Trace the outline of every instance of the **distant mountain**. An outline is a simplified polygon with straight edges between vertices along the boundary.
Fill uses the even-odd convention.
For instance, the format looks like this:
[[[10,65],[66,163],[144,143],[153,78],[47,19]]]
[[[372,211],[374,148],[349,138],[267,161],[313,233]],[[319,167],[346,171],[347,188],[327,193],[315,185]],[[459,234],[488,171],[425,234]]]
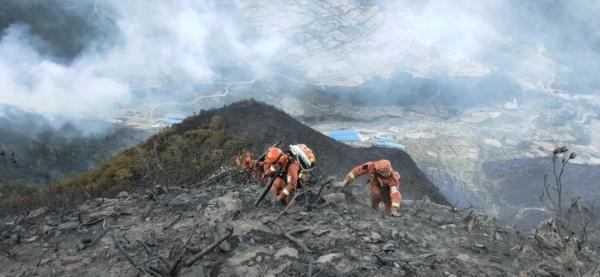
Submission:
[[[504,205],[499,209],[503,218],[512,219],[511,223],[520,227],[529,228],[533,227],[540,219],[547,215],[535,208],[544,208],[540,201],[539,196],[543,189],[544,176],[547,175],[548,181],[554,184],[551,158],[528,158],[513,160],[483,162],[482,169],[485,177],[484,181],[493,184],[494,194],[498,203]],[[571,203],[571,199],[579,197],[596,207],[600,207],[600,166],[594,165],[587,165],[569,164],[564,173],[562,181],[564,187],[565,203]]]
[[[0,104],[0,183],[17,182],[24,183],[33,187],[46,185],[66,177],[81,173],[96,166],[101,162],[113,157],[117,152],[138,142],[150,135],[149,131],[136,130],[128,127],[97,121],[72,120],[68,121],[54,121],[38,114],[28,112]]]

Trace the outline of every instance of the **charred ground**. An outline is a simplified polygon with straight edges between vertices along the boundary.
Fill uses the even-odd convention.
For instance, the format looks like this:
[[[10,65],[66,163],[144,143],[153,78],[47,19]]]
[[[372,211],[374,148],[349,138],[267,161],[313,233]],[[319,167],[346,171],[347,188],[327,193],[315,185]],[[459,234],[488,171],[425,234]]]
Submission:
[[[425,200],[407,200],[403,202],[401,217],[391,217],[370,209],[365,192],[356,186],[344,194],[327,187],[320,195],[316,189],[301,196],[288,208],[265,201],[258,207],[254,207],[254,200],[262,186],[245,181],[238,169],[227,168],[199,184],[188,187],[156,187],[143,193],[120,193],[116,199],[100,198],[59,210],[39,209],[29,213],[1,219],[3,240],[0,246],[0,276],[311,276],[583,276],[599,276],[598,255],[590,249],[568,254],[550,246],[552,236],[543,224],[537,238],[528,233],[521,233],[488,216],[467,211],[461,211]]]

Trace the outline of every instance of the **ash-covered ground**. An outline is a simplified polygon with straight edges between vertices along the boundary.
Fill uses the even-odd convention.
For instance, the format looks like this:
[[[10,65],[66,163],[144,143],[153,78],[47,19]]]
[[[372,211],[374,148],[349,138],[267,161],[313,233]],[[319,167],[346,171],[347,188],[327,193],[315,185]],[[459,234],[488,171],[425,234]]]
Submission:
[[[248,182],[243,173],[231,168],[225,168],[198,185],[177,187],[156,187],[144,193],[120,193],[117,198],[99,198],[61,210],[38,209],[28,214],[6,217],[1,220],[3,238],[0,259],[0,276],[323,276],[596,276],[600,275],[599,259],[596,253],[586,248],[575,256],[547,247],[550,242],[528,233],[521,233],[490,217],[470,211],[461,211],[426,200],[407,200],[402,203],[400,218],[390,217],[370,209],[366,203],[367,188],[359,181],[347,193],[326,187],[320,191],[321,183],[309,188],[288,208],[270,202],[269,197],[256,208],[253,202],[262,186]],[[218,246],[208,253],[201,252],[211,246]],[[221,244],[213,244],[225,238]]]

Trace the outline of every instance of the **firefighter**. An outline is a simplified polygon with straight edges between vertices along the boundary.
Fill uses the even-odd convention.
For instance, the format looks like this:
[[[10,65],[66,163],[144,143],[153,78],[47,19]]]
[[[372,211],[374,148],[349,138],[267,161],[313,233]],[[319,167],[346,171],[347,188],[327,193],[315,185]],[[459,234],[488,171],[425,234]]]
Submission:
[[[368,186],[370,191],[371,205],[373,209],[377,210],[381,202],[383,202],[386,212],[393,216],[399,216],[399,208],[402,197],[399,190],[400,180],[400,176],[398,172],[394,171],[390,161],[383,158],[382,160],[369,162],[359,165],[352,169],[346,176],[343,181],[337,182],[335,185],[336,187],[343,188],[347,186],[360,176],[364,175],[368,175]]]
[[[262,164],[265,176],[271,178],[275,178],[270,191],[275,198],[281,203],[288,204],[291,200],[296,189],[301,186],[299,180],[307,181],[307,174],[313,169],[316,164],[315,156],[312,150],[303,144],[297,144],[295,145],[290,145],[288,150],[284,151],[277,147],[273,147],[269,148]]]
[[[258,179],[264,177],[260,173],[262,170],[262,164],[258,161],[253,159],[252,153],[249,151],[247,151],[242,154],[235,156],[235,162],[238,168],[239,168],[247,174],[250,180],[254,181]]]

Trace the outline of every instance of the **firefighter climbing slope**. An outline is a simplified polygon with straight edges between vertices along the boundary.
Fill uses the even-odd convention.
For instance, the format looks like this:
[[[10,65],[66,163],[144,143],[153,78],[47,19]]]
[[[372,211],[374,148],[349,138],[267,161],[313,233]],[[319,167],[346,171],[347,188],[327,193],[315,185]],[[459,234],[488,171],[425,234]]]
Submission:
[[[371,205],[373,209],[377,210],[381,202],[383,202],[385,207],[386,212],[393,216],[399,216],[399,208],[402,197],[399,190],[400,180],[400,176],[398,172],[394,171],[389,160],[382,159],[378,161],[367,162],[352,169],[341,182],[337,182],[334,186],[342,188],[347,186],[357,178],[366,174],[368,177],[368,184],[370,191]]]
[[[301,186],[299,183],[300,179],[306,181],[307,176],[306,174],[312,170],[316,164],[316,160],[313,151],[303,144],[290,145],[288,151],[284,151],[277,147],[271,147],[268,151],[263,164],[265,176],[274,179],[270,190],[272,194],[279,202],[287,204],[291,200],[296,189]]]
[[[262,164],[265,158],[261,158],[260,165],[259,164],[259,160],[254,160],[251,151],[247,151],[244,153],[236,156],[234,160],[238,168],[245,172],[250,180],[255,181],[260,177],[262,178]]]
[[[239,155],[234,159],[239,168],[246,172],[251,180],[260,180],[266,183],[265,189],[256,201],[255,206],[259,203],[270,190],[276,200],[287,205],[290,202],[296,189],[299,188],[308,181],[308,173],[316,166],[316,160],[313,151],[304,144],[290,145],[287,151],[281,150],[279,143],[268,148],[264,154],[255,160],[250,152]]]

